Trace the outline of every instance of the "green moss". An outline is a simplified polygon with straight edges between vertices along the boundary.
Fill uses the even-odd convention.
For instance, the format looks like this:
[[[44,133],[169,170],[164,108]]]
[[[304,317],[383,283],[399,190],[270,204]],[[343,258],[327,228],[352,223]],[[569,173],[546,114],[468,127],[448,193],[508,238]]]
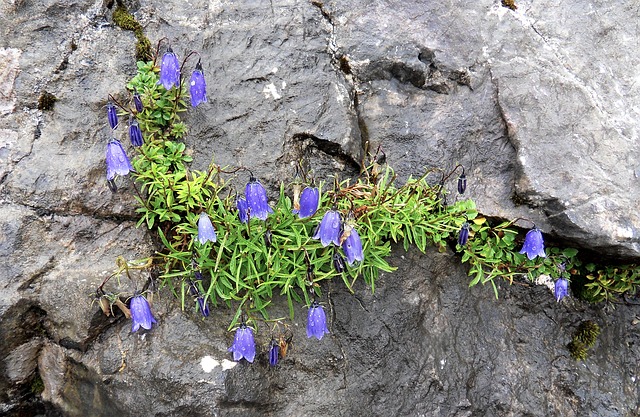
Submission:
[[[36,374],[31,384],[30,388],[31,392],[35,395],[40,395],[44,390],[44,385],[43,381],[38,373],[36,371]]]
[[[151,44],[148,38],[143,34],[142,29],[134,31],[137,39],[136,48],[136,60],[138,61],[147,62],[153,59],[152,49]]]
[[[41,94],[41,95],[38,100],[38,109],[41,110],[50,110],[54,108],[55,102],[59,99],[52,94],[45,91]]]
[[[598,325],[592,321],[588,320],[581,323],[573,335],[572,341],[567,346],[568,349],[572,357],[577,360],[585,360],[588,355],[588,349],[594,346],[600,333],[600,329]]]
[[[132,14],[122,5],[118,5],[113,12],[112,18],[115,24],[121,28],[125,30],[136,31],[142,29],[140,23],[137,22]]]

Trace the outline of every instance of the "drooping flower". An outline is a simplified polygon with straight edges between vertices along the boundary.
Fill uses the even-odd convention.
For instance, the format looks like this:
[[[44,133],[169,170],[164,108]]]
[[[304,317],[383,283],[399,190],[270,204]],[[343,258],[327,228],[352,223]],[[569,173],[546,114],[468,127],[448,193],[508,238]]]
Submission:
[[[294,214],[298,214],[299,218],[306,218],[312,216],[317,211],[319,203],[319,189],[314,187],[306,187],[302,192],[300,196],[299,205],[299,210],[295,209],[291,210]]]
[[[248,204],[246,200],[242,198],[238,198],[236,201],[236,204],[238,211],[239,220],[243,223],[247,223],[248,219]]]
[[[206,302],[203,295],[202,296],[197,297],[197,300],[200,311],[204,317],[208,317],[210,313],[207,300]]]
[[[464,194],[465,191],[467,186],[467,179],[465,174],[464,172],[458,177],[458,181],[457,186],[459,194]]]
[[[559,302],[560,300],[568,295],[568,282],[567,280],[563,278],[559,278],[555,283],[554,290],[556,301]]]
[[[527,232],[523,246],[520,252],[522,254],[526,254],[529,260],[533,260],[536,256],[545,257],[543,237],[541,232],[538,228],[534,226],[534,228]]]
[[[153,323],[157,323],[151,311],[150,306],[146,298],[143,295],[139,294],[131,298],[130,304],[130,308],[132,319],[132,332],[136,332],[141,327],[147,330],[151,329]]]
[[[194,71],[191,76],[190,83],[190,89],[191,103],[192,107],[196,107],[203,102],[207,102],[206,91],[206,82],[204,77],[200,60],[199,60]]]
[[[363,250],[361,240],[356,230],[352,229],[350,233],[347,237],[342,244],[342,247],[347,259],[348,264],[351,265],[356,261],[363,261]]]
[[[107,176],[107,180],[111,182],[118,175],[123,176],[128,174],[133,168],[120,142],[116,139],[112,139],[107,143],[106,156]]]
[[[333,242],[336,246],[340,246],[340,240],[339,242],[341,227],[341,217],[339,212],[333,209],[331,209],[325,213],[322,220],[313,237],[315,239],[320,239],[323,246],[325,247]]]
[[[251,218],[257,218],[261,220],[266,220],[268,215],[274,211],[271,208],[268,204],[266,191],[262,185],[253,177],[251,177],[249,182],[246,187],[245,191],[245,195]]]
[[[112,129],[116,129],[118,124],[118,119],[117,110],[114,104],[110,101],[107,104],[107,111],[108,121],[111,128]]]
[[[136,119],[130,119],[129,124],[129,135],[131,142],[134,147],[138,147],[142,146],[143,142],[143,138],[141,130],[139,124]]]
[[[458,243],[458,245],[463,246],[467,243],[469,235],[469,231],[470,225],[468,222],[464,222],[459,232]]]
[[[326,317],[323,307],[318,303],[315,300],[311,305],[308,312],[307,331],[307,338],[315,337],[320,341],[324,335],[329,333],[327,328]]]
[[[336,272],[341,273],[345,271],[346,270],[346,266],[344,258],[340,253],[336,250],[333,255],[332,258],[334,268]]]
[[[138,113],[142,112],[144,107],[140,96],[138,92],[137,91],[133,94],[133,98],[134,106],[135,108]]]
[[[198,234],[197,238],[200,244],[204,244],[208,241],[215,243],[217,239],[216,233],[211,221],[207,213],[203,211],[200,215],[198,222]]]
[[[271,366],[275,366],[278,364],[279,358],[279,354],[280,348],[279,344],[273,337],[270,343],[269,358],[269,363]]]
[[[233,344],[228,350],[233,353],[233,357],[234,361],[238,361],[244,357],[248,362],[253,363],[255,356],[255,343],[252,329],[243,323],[236,331]]]
[[[161,63],[160,78],[157,84],[162,84],[166,90],[170,90],[174,85],[178,86],[180,82],[180,65],[178,61],[177,57],[170,47],[163,55]]]

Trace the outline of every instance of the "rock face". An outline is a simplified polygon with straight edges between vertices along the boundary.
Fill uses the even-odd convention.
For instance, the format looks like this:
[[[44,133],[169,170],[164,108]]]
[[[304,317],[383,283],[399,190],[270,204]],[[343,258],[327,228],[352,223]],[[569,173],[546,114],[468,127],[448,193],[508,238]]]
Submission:
[[[425,415],[630,416],[640,414],[638,305],[621,305],[611,313],[570,300],[556,305],[546,288],[521,285],[502,288],[500,301],[486,288],[468,289],[465,270],[451,254],[403,254],[397,249],[391,262],[401,269],[381,279],[374,295],[361,286],[353,297],[336,284],[327,288],[332,333],[320,342],[304,337],[304,308],[298,308],[292,350],[277,370],[268,369],[264,350],[270,335],[265,325],[257,336],[264,349],[254,365],[228,363],[230,312],[221,307],[206,321],[180,309],[166,290],[153,305],[160,325],[145,336],[133,335],[124,317],[105,319],[89,297],[114,268],[115,257],[140,258],[153,254],[152,240],[136,225],[131,185],[112,195],[104,181],[104,150],[110,134],[104,106],[109,93],[124,100],[124,84],[135,72],[134,35],[112,24],[113,1],[14,1],[0,3],[0,256],[0,415],[191,415]],[[637,66],[638,10],[634,2],[519,2],[515,12],[489,0],[469,2],[341,1],[189,1],[125,1],[153,43],[165,36],[181,58],[191,49],[201,52],[210,102],[188,113],[188,142],[199,170],[214,157],[218,164],[246,166],[272,187],[292,174],[292,163],[306,157],[318,177],[354,175],[366,150],[381,146],[402,180],[431,166],[450,170],[459,162],[466,167],[471,196],[487,216],[532,219],[546,232],[612,257],[637,257],[640,220],[637,215],[639,158]],[[590,358],[583,363],[572,361],[565,347],[577,325],[587,318],[599,323],[603,331]],[[51,109],[37,105],[45,92],[58,98]],[[273,316],[287,304],[276,299]]]

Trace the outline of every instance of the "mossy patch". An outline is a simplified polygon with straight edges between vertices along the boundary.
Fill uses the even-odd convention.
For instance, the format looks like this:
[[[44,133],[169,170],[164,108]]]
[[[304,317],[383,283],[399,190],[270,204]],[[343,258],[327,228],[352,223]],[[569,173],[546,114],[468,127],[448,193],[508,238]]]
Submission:
[[[514,0],[502,0],[502,6],[503,6],[512,10],[516,10],[517,9],[517,5],[516,5]]]
[[[151,44],[148,38],[144,35],[142,26],[126,8],[123,4],[119,4],[113,12],[112,19],[117,26],[125,30],[133,31],[137,39],[136,48],[136,60],[145,62],[152,59],[152,51]]]
[[[52,110],[54,106],[56,101],[58,100],[57,97],[52,94],[45,91],[40,95],[40,96],[38,100],[38,107],[36,107],[40,110]]]
[[[588,355],[588,349],[594,346],[600,333],[600,329],[598,325],[592,321],[588,320],[581,323],[574,334],[571,342],[567,346],[568,349],[572,357],[577,360],[585,360]]]

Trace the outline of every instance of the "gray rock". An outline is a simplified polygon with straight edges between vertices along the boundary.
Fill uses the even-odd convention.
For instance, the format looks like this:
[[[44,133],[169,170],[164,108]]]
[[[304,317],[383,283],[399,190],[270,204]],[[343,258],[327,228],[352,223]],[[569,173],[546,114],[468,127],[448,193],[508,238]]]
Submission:
[[[111,24],[112,1],[14,1],[0,4],[0,268],[0,412],[9,415],[350,415],[570,415],[629,416],[639,413],[637,305],[621,305],[611,313],[570,300],[556,305],[546,288],[517,285],[502,288],[499,301],[488,288],[468,289],[465,268],[450,254],[395,254],[391,261],[401,269],[380,279],[375,295],[360,286],[353,297],[336,284],[327,288],[331,334],[319,342],[304,337],[304,308],[298,306],[292,350],[277,370],[269,369],[265,353],[270,331],[262,324],[257,339],[261,347],[256,364],[229,364],[232,335],[225,331],[233,313],[221,307],[205,322],[189,309],[181,311],[167,290],[153,304],[159,325],[146,334],[133,334],[123,316],[105,317],[90,300],[99,284],[113,272],[115,257],[143,258],[156,249],[143,229],[136,229],[132,186],[125,180],[115,195],[104,184],[104,153],[109,134],[104,106],[109,93],[125,101],[124,83],[135,73],[133,34]],[[366,150],[381,146],[402,180],[435,166],[450,171],[458,162],[466,166],[470,193],[484,214],[505,218],[526,217],[546,231],[613,257],[638,256],[637,177],[638,165],[636,55],[624,53],[637,37],[633,4],[523,2],[514,13],[496,1],[411,3],[399,1],[313,1],[229,2],[194,0],[188,3],[169,1],[126,1],[154,44],[165,35],[181,58],[194,49],[202,54],[210,102],[188,112],[188,145],[194,156],[193,169],[204,169],[213,156],[218,164],[249,167],[275,193],[277,184],[293,175],[292,164],[306,157],[317,178],[355,175]],[[604,329],[590,359],[581,364],[569,358],[565,346],[577,325],[587,318],[596,321]],[[46,90],[58,99],[51,110],[38,110],[38,100]],[[145,278],[137,275],[122,285],[130,294]],[[286,316],[286,302],[275,300],[272,314]],[[39,378],[45,385],[41,394],[32,388]],[[246,180],[241,174],[232,183],[240,189]],[[115,134],[126,143],[124,128]],[[446,184],[453,191],[455,174]]]

